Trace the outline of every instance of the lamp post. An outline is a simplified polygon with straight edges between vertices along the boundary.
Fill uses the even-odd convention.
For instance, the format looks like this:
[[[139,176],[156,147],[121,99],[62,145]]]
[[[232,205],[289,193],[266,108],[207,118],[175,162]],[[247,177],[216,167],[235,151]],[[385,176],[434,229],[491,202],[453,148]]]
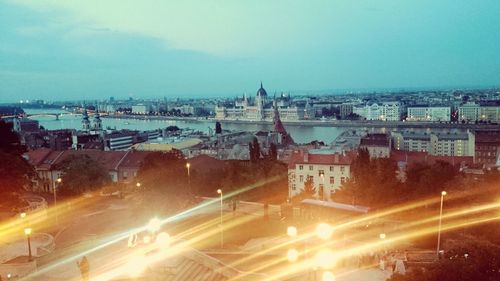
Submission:
[[[442,220],[442,214],[444,198],[447,194],[446,190],[441,192],[440,209],[439,221],[438,230],[438,236],[437,245],[436,254],[439,255],[440,247],[441,232]]]
[[[138,183],[137,181],[136,186],[139,190],[141,186],[141,183],[139,182]]]
[[[188,180],[188,187],[189,191],[191,191],[190,176],[190,163],[186,163],[187,172]]]
[[[223,214],[223,193],[221,189],[218,189],[217,192],[220,196],[220,246],[222,250],[224,241],[223,233],[223,222],[222,218]]]
[[[320,188],[320,200],[324,200],[324,196],[325,182],[325,177],[324,172],[320,174],[320,179],[321,177],[322,184]]]
[[[24,231],[25,236],[26,234],[27,239],[28,249],[29,257],[29,261],[33,260],[32,259],[31,244],[30,238],[32,231],[32,229],[30,228],[25,228]]]
[[[59,177],[58,177],[55,184],[53,189],[54,203],[54,208],[56,220],[57,225],[58,223],[58,218],[57,201],[57,189],[60,185],[62,181],[63,180]]]

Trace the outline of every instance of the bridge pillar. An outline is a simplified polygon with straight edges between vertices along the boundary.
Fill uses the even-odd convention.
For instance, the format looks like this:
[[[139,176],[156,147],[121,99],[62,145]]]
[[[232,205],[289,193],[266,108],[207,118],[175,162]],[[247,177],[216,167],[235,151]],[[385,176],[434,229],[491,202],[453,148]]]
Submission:
[[[55,114],[56,120],[59,120],[59,114]]]

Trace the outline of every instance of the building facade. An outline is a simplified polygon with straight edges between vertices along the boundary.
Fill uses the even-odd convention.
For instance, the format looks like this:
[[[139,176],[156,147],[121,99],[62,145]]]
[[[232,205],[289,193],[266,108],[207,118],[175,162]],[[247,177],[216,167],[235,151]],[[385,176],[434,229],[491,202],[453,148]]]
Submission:
[[[367,105],[360,107],[354,107],[352,112],[368,120],[391,121],[400,121],[402,112],[401,108],[401,104],[395,101],[393,102],[384,102],[380,104],[375,103]]]
[[[475,148],[474,163],[482,165],[485,167],[489,167],[498,166],[498,160],[500,153],[500,130],[475,130]]]
[[[306,181],[311,178],[314,189],[314,197],[321,200],[331,201],[332,194],[341,187],[343,183],[347,181],[351,175],[350,170],[354,155],[348,155],[331,152],[333,151],[319,149],[306,151],[302,150],[294,151],[291,156],[288,168],[289,196],[291,198],[298,195],[304,191]]]
[[[451,122],[451,107],[445,107],[447,106],[440,107],[420,106],[415,107],[408,107],[407,121],[417,121],[440,122]]]
[[[413,132],[405,131],[403,132],[392,132],[392,139],[395,150],[399,150],[413,152],[426,152],[430,155],[439,156],[473,156],[475,143],[473,133],[469,131],[465,133],[459,132],[429,133]]]
[[[218,120],[240,120],[263,121],[272,121],[274,117],[274,108],[277,108],[282,120],[301,120],[306,118],[307,114],[306,106],[301,106],[296,104],[292,105],[290,98],[282,95],[280,98],[269,99],[266,91],[263,87],[261,82],[261,86],[257,92],[256,96],[253,100],[244,95],[243,99],[236,101],[233,107],[216,105],[215,110],[215,118]]]

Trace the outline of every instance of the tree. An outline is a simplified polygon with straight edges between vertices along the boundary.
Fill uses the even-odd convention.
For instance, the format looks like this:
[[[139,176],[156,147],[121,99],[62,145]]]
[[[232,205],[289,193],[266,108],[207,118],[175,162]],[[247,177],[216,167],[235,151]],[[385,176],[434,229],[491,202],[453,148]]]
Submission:
[[[217,134],[221,134],[222,132],[222,130],[221,123],[217,121],[215,125],[215,133]]]
[[[31,186],[31,180],[35,175],[33,168],[29,164],[22,156],[22,154],[25,150],[24,146],[21,145],[18,135],[12,129],[12,125],[0,120],[0,203],[0,208],[10,210],[14,208],[20,207],[23,203],[20,196],[25,187]]]
[[[145,158],[141,167],[138,172],[138,181],[142,184],[148,187],[148,189],[157,189],[172,194],[187,193],[187,180],[186,161],[181,151],[174,149],[167,152],[156,152],[152,153]]]
[[[313,198],[316,192],[314,185],[313,177],[309,176],[304,183],[304,188],[301,193],[300,195],[301,195],[306,198]]]
[[[269,153],[268,158],[272,161],[276,161],[277,159],[277,149],[276,144],[272,143],[271,142],[269,149]]]
[[[99,162],[86,155],[73,155],[60,163],[57,168],[63,172],[62,177],[61,191],[64,193],[73,194],[79,194],[88,191],[96,190],[110,183],[111,179],[105,167]]]
[[[458,245],[454,246],[450,250],[446,252],[445,257],[425,271],[419,270],[407,272],[406,276],[397,274],[392,276],[388,281],[454,281],[458,280],[463,281],[473,281],[480,280],[489,281],[500,280],[500,251],[500,247],[485,241],[477,241],[471,240],[468,242],[460,241]]]
[[[261,154],[260,150],[260,146],[256,137],[254,137],[252,142],[249,143],[249,147],[250,159],[251,162],[255,162],[259,160],[260,160]]]

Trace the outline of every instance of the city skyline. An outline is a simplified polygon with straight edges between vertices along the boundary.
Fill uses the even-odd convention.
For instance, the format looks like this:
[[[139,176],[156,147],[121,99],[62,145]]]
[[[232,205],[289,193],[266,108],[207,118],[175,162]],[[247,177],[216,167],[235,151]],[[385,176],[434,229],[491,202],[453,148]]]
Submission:
[[[1,31],[0,66],[1,102],[38,99],[63,100],[94,99],[113,96],[117,98],[192,97],[232,96],[255,92],[260,80],[269,92],[333,91],[343,89],[361,90],[455,88],[488,88],[500,85],[500,54],[495,50],[500,44],[499,28],[500,22],[495,16],[500,4],[490,1],[470,3],[453,1],[402,3],[394,1],[364,1],[353,4],[347,1],[288,2],[256,3],[233,2],[220,5],[211,2],[178,4],[143,2],[112,2],[8,1],[1,4],[0,15]]]

